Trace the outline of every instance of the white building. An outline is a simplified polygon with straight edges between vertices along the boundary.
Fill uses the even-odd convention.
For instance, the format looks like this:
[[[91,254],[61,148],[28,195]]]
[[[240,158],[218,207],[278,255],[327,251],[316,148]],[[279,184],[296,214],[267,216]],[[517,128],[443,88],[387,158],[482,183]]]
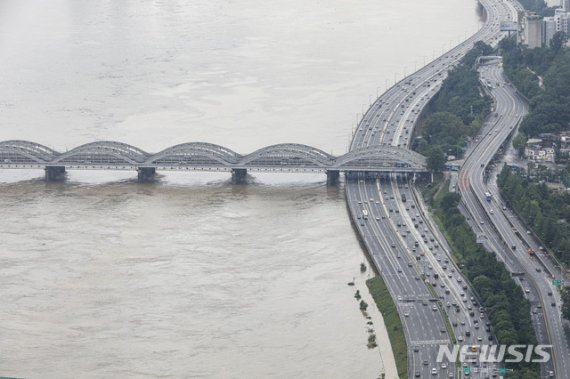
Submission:
[[[550,41],[554,35],[557,31],[557,22],[555,18],[556,17],[545,17],[544,20],[544,36],[545,40],[544,41],[546,46],[549,46]]]
[[[552,147],[547,147],[543,148],[541,144],[543,143],[542,139],[531,138],[527,142],[524,153],[526,158],[527,158],[531,161],[538,162],[555,162],[555,149]]]
[[[539,16],[535,14],[526,14],[524,20],[523,43],[532,49],[533,48],[541,47],[544,40],[543,35],[543,19]]]
[[[545,17],[543,22],[544,30],[544,42],[547,47],[555,33],[561,31],[570,36],[570,13],[560,8],[555,10],[555,15],[552,17]]]
[[[570,132],[566,131],[560,133],[560,151],[564,153],[570,153]]]

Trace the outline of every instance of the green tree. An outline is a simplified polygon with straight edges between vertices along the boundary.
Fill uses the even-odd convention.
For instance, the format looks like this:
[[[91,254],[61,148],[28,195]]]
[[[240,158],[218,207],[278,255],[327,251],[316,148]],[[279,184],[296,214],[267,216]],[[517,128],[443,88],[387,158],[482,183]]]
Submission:
[[[570,287],[566,286],[562,289],[562,303],[563,301],[562,310],[562,315],[565,319],[570,320]]]
[[[513,143],[513,146],[517,151],[520,157],[524,156],[525,145],[526,147],[527,138],[525,134],[520,132],[519,132],[513,140],[512,145]]]
[[[431,146],[427,152],[427,166],[429,170],[436,172],[440,172],[445,169],[445,165],[447,161],[446,156],[442,150],[439,146]]]
[[[553,51],[558,52],[560,51],[565,44],[567,40],[567,36],[566,35],[563,31],[559,31],[554,34],[550,42],[550,47]]]

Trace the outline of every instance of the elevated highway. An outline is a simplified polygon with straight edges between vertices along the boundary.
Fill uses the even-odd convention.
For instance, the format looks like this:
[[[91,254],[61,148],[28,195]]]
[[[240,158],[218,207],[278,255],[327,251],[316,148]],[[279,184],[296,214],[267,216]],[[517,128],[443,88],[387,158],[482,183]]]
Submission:
[[[524,291],[532,306],[532,319],[539,343],[552,345],[552,360],[542,366],[544,377],[550,377],[551,373],[559,378],[570,378],[570,349],[563,330],[560,309],[560,301],[556,297],[556,292],[551,282],[553,273],[558,273],[551,259],[539,255],[532,257],[527,253],[527,247],[536,245],[527,234],[526,230],[501,200],[497,188],[488,184],[490,174],[489,165],[500,148],[509,141],[523,117],[529,111],[525,101],[507,81],[503,74],[500,62],[496,64],[481,68],[481,77],[484,82],[497,84],[489,90],[495,101],[496,106],[495,113],[484,126],[480,139],[470,152],[460,172],[458,184],[462,195],[462,201],[472,220],[472,225],[477,232],[487,237],[486,244],[506,265],[510,272],[522,274],[517,276],[518,283]],[[485,197],[485,192],[492,192],[494,195],[488,202]]]

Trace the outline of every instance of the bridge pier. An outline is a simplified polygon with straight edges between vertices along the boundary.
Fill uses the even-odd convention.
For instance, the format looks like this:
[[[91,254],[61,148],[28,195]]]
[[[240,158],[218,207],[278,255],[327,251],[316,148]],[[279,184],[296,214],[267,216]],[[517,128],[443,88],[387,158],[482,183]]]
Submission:
[[[56,181],[62,179],[65,173],[65,166],[47,166],[44,168],[45,172],[45,181],[47,182],[51,182]]]
[[[138,177],[137,179],[138,183],[143,183],[153,181],[156,173],[156,168],[154,167],[138,167],[137,169]]]
[[[231,180],[232,184],[245,184],[247,173],[247,169],[239,169],[235,168],[231,170],[232,176]]]
[[[333,186],[337,185],[339,181],[340,173],[338,170],[328,170],[326,171],[327,179],[327,186]]]

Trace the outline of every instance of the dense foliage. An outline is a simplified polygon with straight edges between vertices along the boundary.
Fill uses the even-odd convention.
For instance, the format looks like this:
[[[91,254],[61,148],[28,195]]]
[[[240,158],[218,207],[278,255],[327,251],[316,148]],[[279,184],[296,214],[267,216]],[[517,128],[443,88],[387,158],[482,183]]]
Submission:
[[[427,111],[430,115],[421,123],[419,130],[421,138],[415,140],[414,149],[428,157],[428,163],[433,171],[440,171],[444,168],[446,154],[461,157],[465,149],[466,137],[475,135],[479,129],[484,118],[490,112],[491,100],[486,96],[482,95],[481,86],[478,80],[478,75],[473,65],[477,57],[490,53],[492,48],[479,41],[474,47],[455,68],[450,71],[448,76],[443,82],[441,89],[428,106]]]
[[[560,261],[570,266],[570,192],[552,192],[542,183],[534,183],[521,175],[513,173],[505,167],[498,178],[498,184],[503,196],[517,212],[525,223],[529,225],[546,246],[551,249]]]
[[[561,48],[564,41],[564,35],[557,33],[550,47],[528,49],[517,45],[514,39],[506,39],[500,42],[500,47],[503,55],[505,72],[521,93],[525,95],[530,101],[530,112],[522,122],[520,131],[526,136],[536,136],[541,133],[554,133],[564,130],[570,130],[570,50]],[[541,88],[538,75],[543,78],[543,88]]]
[[[521,289],[512,279],[510,274],[502,263],[498,262],[494,254],[487,251],[477,244],[475,235],[457,208],[461,195],[454,193],[448,193],[441,196],[439,200],[433,201],[436,216],[444,228],[447,237],[459,262],[462,266],[462,270],[474,287],[487,311],[489,319],[494,327],[499,344],[536,344],[536,339],[530,316],[530,304],[524,297]],[[538,378],[538,366],[531,364],[517,364],[512,366],[519,378]]]
[[[567,286],[562,289],[562,302],[563,300],[562,314],[565,319],[570,320],[570,287]]]

